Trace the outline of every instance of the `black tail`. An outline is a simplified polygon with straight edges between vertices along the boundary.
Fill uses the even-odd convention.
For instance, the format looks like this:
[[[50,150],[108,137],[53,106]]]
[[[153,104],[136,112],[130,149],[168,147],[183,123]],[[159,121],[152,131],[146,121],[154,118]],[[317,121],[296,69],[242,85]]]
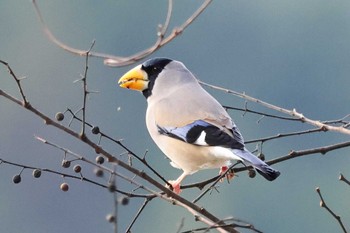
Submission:
[[[253,165],[256,169],[258,173],[264,177],[266,179],[270,181],[272,181],[276,179],[280,174],[280,172],[274,169],[266,164],[261,164],[263,165],[257,165],[259,166]]]
[[[244,150],[234,149],[233,151],[235,155],[239,156],[241,158],[245,161],[249,163],[256,169],[258,173],[268,180],[271,181],[275,180],[280,174],[280,172],[274,169],[261,160],[256,156],[252,154],[252,153],[245,149]]]

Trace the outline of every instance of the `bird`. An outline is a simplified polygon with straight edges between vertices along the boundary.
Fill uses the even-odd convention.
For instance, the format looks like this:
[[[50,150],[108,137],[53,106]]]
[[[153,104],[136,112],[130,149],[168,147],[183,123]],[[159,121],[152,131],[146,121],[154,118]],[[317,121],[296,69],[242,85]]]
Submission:
[[[171,160],[170,164],[174,167],[182,170],[182,174],[175,180],[169,180],[172,190],[179,195],[181,191],[181,183],[185,177],[203,169],[220,168],[220,174],[226,172],[232,161],[236,161],[253,166],[257,172],[269,181],[275,180],[281,173],[270,166],[246,149],[242,135],[238,128],[222,105],[200,85],[199,81],[187,68],[182,62],[164,57],[156,57],[148,60],[126,72],[118,81],[120,87],[140,91],[147,100],[146,125],[152,139],[164,154]]]

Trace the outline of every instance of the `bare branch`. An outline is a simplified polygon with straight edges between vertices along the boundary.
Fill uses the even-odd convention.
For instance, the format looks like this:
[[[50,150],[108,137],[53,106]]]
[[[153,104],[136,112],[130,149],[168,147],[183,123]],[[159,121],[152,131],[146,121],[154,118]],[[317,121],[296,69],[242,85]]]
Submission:
[[[304,150],[296,151],[292,151],[287,155],[271,160],[268,162],[266,163],[270,164],[274,164],[277,163],[294,158],[303,156],[307,155],[316,154],[325,154],[329,152],[330,151],[342,148],[349,147],[350,145],[350,141],[346,141],[346,142],[339,143],[327,146]]]
[[[260,115],[266,117],[274,118],[283,120],[298,121],[298,119],[293,118],[289,117],[286,117],[274,115],[261,112],[252,110],[247,108],[247,106],[244,107],[246,108],[240,108],[228,106],[224,105],[223,107],[226,109],[233,110],[243,111],[244,113],[248,112],[249,113]]]
[[[239,233],[233,228],[223,223],[223,221],[215,222],[213,222],[206,218],[198,215],[197,214],[194,210],[190,208],[186,205],[183,204],[185,203],[180,203],[176,201],[174,201],[174,204],[181,206],[186,209],[195,216],[195,220],[198,221],[202,222],[209,226],[209,227],[213,227],[213,226],[217,227],[216,229],[221,233],[226,233],[230,232]],[[223,225],[225,226],[222,226]]]
[[[340,174],[339,179],[339,180],[344,182],[349,185],[350,185],[350,181],[349,180],[345,178],[343,174]]]
[[[262,142],[262,143],[270,140],[277,139],[285,137],[301,135],[305,134],[309,134],[319,132],[323,132],[323,130],[318,128],[314,128],[316,129],[311,129],[307,130],[294,132],[288,133],[280,133],[276,135],[262,138],[254,139],[245,141],[245,144],[248,144],[258,142]]]
[[[32,166],[22,164],[13,162],[6,160],[0,158],[0,164],[6,164],[22,168],[22,170],[27,169],[33,170],[38,169],[40,169],[40,171],[55,174],[64,177],[83,181],[100,187],[108,190],[108,186],[104,184],[97,182],[86,177],[81,175],[79,176],[69,174],[46,168],[40,168]],[[148,195],[132,193],[116,189],[115,192],[122,194],[131,198],[150,198],[154,197],[154,195],[148,194]]]
[[[350,141],[340,143],[327,146],[314,148],[310,149],[296,151],[292,151],[288,154],[275,159],[272,159],[268,161],[265,162],[270,165],[275,164],[291,159],[308,155],[317,154],[325,154],[331,151],[343,148],[350,147]],[[220,175],[214,177],[207,180],[196,183],[189,184],[181,186],[181,189],[187,189],[196,187],[200,189],[202,189],[207,185],[215,181],[220,178]],[[233,168],[234,173],[237,173],[251,169],[254,169],[250,166],[242,166],[244,167]],[[343,179],[338,178],[341,180]]]
[[[244,99],[248,101],[254,102],[268,108],[291,116],[297,119],[302,122],[304,122],[317,127],[323,130],[324,131],[333,131],[338,132],[344,134],[350,135],[350,130],[346,128],[342,127],[334,126],[326,124],[320,121],[310,119],[306,117],[302,114],[296,111],[296,109],[291,110],[285,109],[263,101],[259,99],[252,97],[243,93],[241,93],[228,89],[213,85],[200,81],[199,82],[199,83],[205,86],[218,90],[223,91],[226,93],[234,95]]]
[[[89,55],[95,43],[95,40],[94,40],[91,45],[89,49],[89,50],[86,51],[85,62],[85,68],[82,80],[83,84],[83,104],[81,110],[82,108],[82,122],[81,133],[81,137],[85,137],[85,131],[86,113],[86,106],[87,96],[89,93],[89,92],[87,88],[87,79],[88,67],[88,63]]]
[[[146,49],[133,55],[126,57],[116,56],[108,54],[100,53],[93,52],[86,54],[86,51],[77,49],[69,46],[58,40],[50,30],[45,21],[37,4],[36,0],[32,0],[32,2],[36,12],[45,34],[49,39],[52,42],[64,50],[79,56],[90,56],[105,59],[104,62],[106,65],[113,66],[117,67],[124,66],[131,64],[146,57],[151,54],[177,37],[208,7],[212,0],[205,0],[201,6],[178,28],[174,28],[172,32],[165,38],[165,34],[168,28],[170,21],[172,13],[173,7],[173,1],[171,0],[168,1],[168,9],[166,19],[163,25],[157,34],[157,40],[153,45]]]
[[[154,191],[147,187],[140,184],[134,180],[127,177],[119,173],[109,170],[111,174],[114,174],[145,190],[150,193],[155,195],[171,203],[176,203],[189,209],[201,216],[208,221],[215,223],[219,225],[226,225],[222,221],[205,209],[196,205],[195,204],[176,194],[155,180],[144,172],[130,166],[126,163],[118,159],[110,153],[92,141],[87,137],[80,137],[80,134],[56,122],[37,109],[31,105],[23,106],[21,101],[11,96],[5,92],[0,89],[0,95],[13,102],[23,107],[34,114],[40,118],[44,120],[45,124],[50,125],[80,140],[84,143],[89,146],[93,149],[98,153],[105,156],[109,162],[114,163],[134,174],[163,192],[161,194]],[[229,232],[238,232],[232,227],[221,227]],[[48,143],[48,141],[44,139],[40,138],[39,140],[47,144],[53,145],[53,143]],[[90,161],[81,156],[77,155],[76,156],[84,161],[88,162]],[[68,152],[68,150],[64,148],[60,148],[64,151]],[[58,149],[60,146],[55,145]],[[74,155],[74,152],[70,154]]]
[[[131,232],[131,228],[132,228],[136,221],[139,217],[141,213],[142,213],[144,209],[147,205],[153,198],[146,198],[141,206],[138,211],[134,218],[132,220],[130,224],[127,228],[125,232],[125,233],[129,233]]]
[[[158,177],[164,182],[169,185],[167,180],[158,172],[151,166],[148,163],[144,157],[142,157],[142,158],[135,153],[126,146],[123,144],[121,140],[117,140],[106,134],[100,130],[99,129],[100,139],[98,143],[99,145],[100,143],[101,138],[105,138],[115,143],[125,149],[127,153],[131,155],[146,166],[149,169]],[[67,113],[68,111],[71,115],[72,113],[73,118],[81,122],[83,120],[76,116],[76,114],[71,111],[73,110],[67,109]],[[93,128],[93,125],[87,122],[85,122],[86,125],[92,128]]]
[[[319,187],[318,188],[317,186],[316,191],[318,194],[321,200],[320,202],[320,206],[326,209],[338,222],[344,233],[347,233],[347,231],[341,220],[341,217],[333,212],[328,206],[324,200],[323,195],[322,197],[321,191]]]
[[[8,71],[10,74],[15,80],[20,93],[23,101],[23,103],[22,103],[25,108],[29,103],[26,99],[25,95],[20,83],[22,79],[17,78],[17,77],[8,63],[2,60],[0,60],[0,64],[1,63],[6,66]]]
[[[198,202],[204,195],[214,188],[217,183],[224,177],[225,177],[227,173],[231,172],[234,167],[235,166],[239,163],[240,162],[236,163],[230,166],[229,169],[227,169],[224,173],[219,175],[217,179],[205,190],[197,197],[191,202],[195,203]]]

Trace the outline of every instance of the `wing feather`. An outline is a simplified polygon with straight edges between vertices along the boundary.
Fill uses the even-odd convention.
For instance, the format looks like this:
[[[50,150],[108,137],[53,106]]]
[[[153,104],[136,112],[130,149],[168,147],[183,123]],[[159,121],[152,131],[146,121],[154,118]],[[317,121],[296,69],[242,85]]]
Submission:
[[[192,144],[200,146],[220,146],[233,149],[244,149],[244,144],[243,139],[237,128],[231,129],[237,131],[229,134],[220,128],[202,120],[198,120],[182,127],[167,127],[157,125],[158,131],[160,134],[164,135]]]
[[[172,87],[172,91],[168,93],[160,98],[157,96],[153,96],[152,102],[148,102],[151,106],[156,124],[166,126],[182,127],[198,120],[204,120],[218,127],[224,127],[230,130],[233,126],[232,120],[224,108],[197,83],[182,84],[178,87]]]

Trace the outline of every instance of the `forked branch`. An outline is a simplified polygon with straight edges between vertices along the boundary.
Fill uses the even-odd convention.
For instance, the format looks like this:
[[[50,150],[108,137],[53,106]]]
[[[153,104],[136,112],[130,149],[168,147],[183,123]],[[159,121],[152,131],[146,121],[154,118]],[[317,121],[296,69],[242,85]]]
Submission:
[[[94,52],[86,53],[86,51],[74,48],[60,41],[51,31],[45,21],[42,15],[36,0],[32,0],[34,7],[45,34],[49,39],[52,42],[61,48],[67,51],[76,55],[83,56],[90,56],[105,59],[104,61],[105,65],[117,67],[129,65],[134,63],[146,57],[154,52],[174,39],[186,30],[189,25],[208,7],[212,0],[205,0],[202,4],[190,17],[186,19],[184,23],[178,27],[175,27],[167,37],[166,35],[173,11],[173,0],[168,0],[168,6],[167,15],[164,23],[158,30],[157,35],[157,39],[153,45],[146,49],[142,51],[126,57],[118,56],[107,54]]]

